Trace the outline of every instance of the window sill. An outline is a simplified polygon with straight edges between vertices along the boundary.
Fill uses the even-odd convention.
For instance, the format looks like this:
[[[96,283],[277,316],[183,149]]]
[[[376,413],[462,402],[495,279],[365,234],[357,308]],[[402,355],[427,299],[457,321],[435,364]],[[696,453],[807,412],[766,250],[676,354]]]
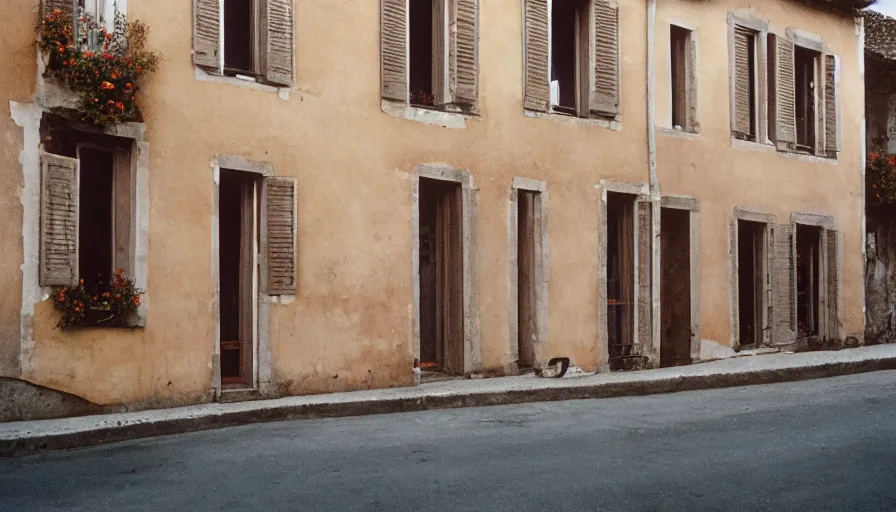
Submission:
[[[772,142],[762,143],[740,139],[732,136],[732,147],[738,149],[760,151],[779,154],[787,158],[793,159],[805,162],[822,163],[836,165],[838,161],[838,156],[821,156],[793,150],[779,150]]]
[[[656,132],[662,135],[675,138],[694,140],[698,139],[699,133],[693,132],[658,126],[656,128]]]
[[[583,118],[557,113],[545,113],[528,110],[524,110],[525,117],[544,119],[562,124],[570,125],[589,126],[594,126],[616,131],[621,131],[622,127],[621,121],[617,119],[613,120],[596,118]]]
[[[393,117],[421,123],[426,125],[437,126],[452,129],[465,129],[467,120],[477,117],[472,115],[454,112],[448,112],[429,108],[419,107],[397,102],[382,100],[381,105],[381,110],[385,113]]]
[[[199,67],[194,66],[195,78],[198,81],[205,81],[240,86],[259,91],[272,93],[276,93],[282,100],[289,100],[289,88],[273,86],[243,79],[232,76],[212,74]]]

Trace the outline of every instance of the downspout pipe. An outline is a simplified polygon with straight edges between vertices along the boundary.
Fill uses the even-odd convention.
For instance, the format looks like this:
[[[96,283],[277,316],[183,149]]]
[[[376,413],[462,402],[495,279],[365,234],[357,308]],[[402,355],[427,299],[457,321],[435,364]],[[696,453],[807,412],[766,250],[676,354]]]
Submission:
[[[652,217],[651,229],[652,233],[651,282],[651,352],[648,356],[648,364],[652,367],[660,367],[660,329],[661,301],[659,284],[660,266],[661,195],[657,175],[655,105],[655,64],[656,0],[647,0],[647,132],[649,183]]]

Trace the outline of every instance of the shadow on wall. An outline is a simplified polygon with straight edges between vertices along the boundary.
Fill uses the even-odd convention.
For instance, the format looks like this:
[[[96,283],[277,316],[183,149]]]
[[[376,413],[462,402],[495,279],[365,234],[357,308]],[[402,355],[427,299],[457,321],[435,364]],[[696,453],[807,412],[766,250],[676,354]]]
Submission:
[[[88,401],[75,395],[37,385],[18,379],[0,377],[0,422],[37,420],[98,414],[116,412],[123,408],[115,406],[102,406]]]

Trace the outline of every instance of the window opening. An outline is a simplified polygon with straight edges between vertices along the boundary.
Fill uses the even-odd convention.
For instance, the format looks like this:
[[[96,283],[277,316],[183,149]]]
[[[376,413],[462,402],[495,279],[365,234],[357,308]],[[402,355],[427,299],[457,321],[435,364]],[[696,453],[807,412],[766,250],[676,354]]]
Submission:
[[[634,212],[635,195],[607,192],[607,311],[609,358],[620,357],[633,355],[634,301]]]
[[[687,78],[688,68],[687,57],[691,31],[677,26],[672,25],[670,29],[671,73],[672,115],[672,127],[684,130],[689,129],[687,118],[688,113],[687,92],[688,82]]]
[[[820,300],[819,287],[821,268],[821,240],[822,228],[815,226],[807,226],[798,224],[796,228],[796,248],[797,266],[796,271],[797,285],[797,316],[798,338],[819,335],[819,320]]]
[[[84,148],[79,153],[80,184],[79,201],[79,252],[78,256],[80,277],[84,279],[86,287],[91,294],[96,295],[106,291],[113,270],[113,188],[114,156],[112,152]]]
[[[410,103],[419,106],[431,106],[435,105],[433,80],[434,64],[433,44],[434,26],[434,10],[440,2],[431,0],[411,0],[409,7],[409,32],[410,46],[409,50],[410,68],[409,84],[410,92]]]
[[[758,222],[738,220],[737,225],[738,312],[739,338],[740,348],[758,348],[764,342],[763,319],[764,287],[764,270],[763,259],[765,243],[765,225]]]
[[[224,64],[225,72],[232,74],[242,73],[251,75],[255,74],[255,9],[255,0],[224,0],[224,24],[222,28],[224,41]]]
[[[589,57],[588,46],[588,2],[581,0],[553,0],[551,4],[550,53],[551,82],[550,86],[551,104],[553,112],[573,115],[587,115],[587,84],[587,65]]]
[[[690,211],[681,209],[661,208],[662,235],[660,241],[662,266],[660,287],[661,299],[661,366],[666,367],[690,364],[691,318]]]
[[[797,132],[797,148],[807,151],[814,152],[816,135],[816,100],[815,96],[816,82],[816,68],[820,53],[796,45],[794,54],[795,72],[795,100]]]

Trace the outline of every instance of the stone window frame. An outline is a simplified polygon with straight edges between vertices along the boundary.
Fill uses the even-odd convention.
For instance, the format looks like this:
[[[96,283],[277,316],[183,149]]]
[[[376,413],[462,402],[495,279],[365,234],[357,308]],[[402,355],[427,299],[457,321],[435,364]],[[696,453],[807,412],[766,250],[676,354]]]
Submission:
[[[411,360],[419,359],[421,342],[420,285],[420,218],[419,214],[420,198],[420,178],[439,180],[460,184],[462,192],[463,260],[464,360],[464,375],[470,375],[481,370],[482,364],[481,331],[479,309],[479,282],[477,233],[478,221],[478,191],[470,171],[458,169],[446,164],[418,164],[412,172],[411,225],[412,252],[412,270],[413,292],[411,338],[409,346]]]
[[[699,200],[693,197],[664,195],[660,200],[660,207],[689,211],[690,255],[690,301],[691,321],[690,356],[692,361],[698,361],[700,357],[701,343],[700,311],[700,213]],[[654,311],[656,333],[661,331],[661,316],[660,311]],[[654,250],[662,266],[660,244],[655,244]],[[661,297],[658,282],[654,282],[656,293]],[[661,337],[657,337],[657,345],[661,351]],[[657,302],[661,308],[661,298]]]
[[[550,274],[550,255],[548,230],[549,210],[549,198],[546,182],[522,177],[514,177],[511,186],[511,190],[508,206],[508,242],[509,284],[508,309],[509,331],[508,347],[510,356],[505,373],[511,376],[519,372],[518,362],[519,358],[518,332],[519,326],[518,295],[518,197],[519,191],[538,192],[537,208],[541,229],[541,235],[537,242],[537,252],[535,265],[536,293],[536,318],[538,337],[534,346],[535,357],[533,363],[535,367],[548,363],[542,352],[549,342],[549,297],[548,290]]]

